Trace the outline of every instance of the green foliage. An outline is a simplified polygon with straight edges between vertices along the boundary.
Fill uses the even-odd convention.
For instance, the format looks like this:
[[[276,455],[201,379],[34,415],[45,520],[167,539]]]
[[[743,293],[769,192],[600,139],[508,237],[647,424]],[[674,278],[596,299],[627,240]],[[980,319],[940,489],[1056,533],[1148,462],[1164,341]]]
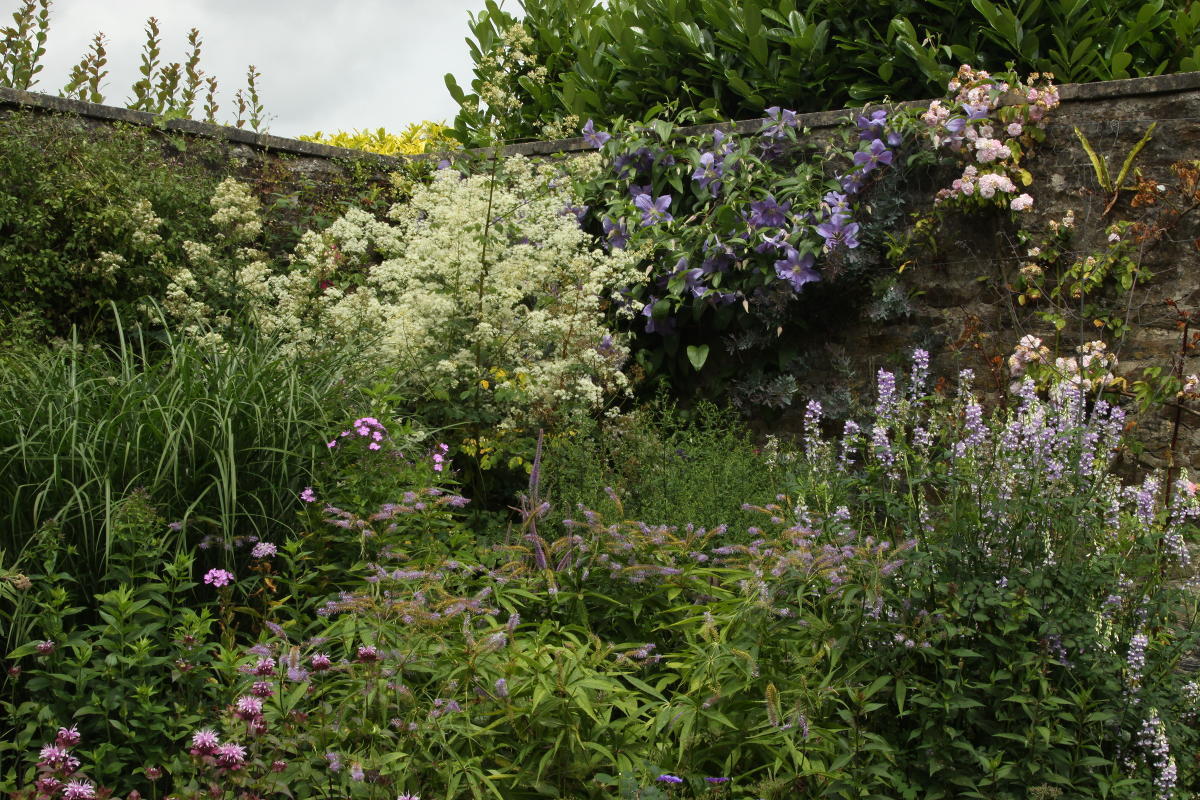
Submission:
[[[201,88],[205,89],[204,120],[214,124],[219,106],[216,100],[218,81],[199,67],[202,45],[199,29],[192,28],[187,36],[188,53],[184,62],[161,63],[162,42],[158,19],[152,16],[147,20],[138,78],[131,87],[132,96],[125,101],[128,108],[160,115],[162,119],[191,118],[198,102]],[[49,10],[53,0],[22,0],[22,4],[12,15],[15,25],[0,29],[0,86],[28,91],[36,82],[35,77],[43,68],[39,61],[44,54],[49,25]],[[101,82],[108,75],[106,41],[104,33],[96,33],[88,52],[71,69],[67,82],[60,92],[61,96],[93,103],[104,103]],[[268,119],[258,94],[257,81],[261,76],[252,65],[247,70],[247,90],[237,90],[235,97],[237,116],[233,124],[240,129],[246,122],[246,113],[253,131],[266,133]]]
[[[469,42],[477,69],[470,94],[447,76],[447,87],[462,109],[455,126],[463,141],[476,141],[489,117],[489,85],[501,84],[520,103],[508,126],[508,137],[538,136],[543,121],[571,115],[606,123],[618,117],[641,118],[657,105],[696,112],[713,121],[757,117],[764,106],[785,102],[800,111],[815,111],[887,99],[937,96],[959,63],[996,70],[1011,62],[1020,72],[1050,72],[1061,82],[1084,82],[1194,70],[1200,47],[1200,3],[1159,0],[940,0],[924,3],[899,0],[852,4],[843,0],[746,0],[732,4],[723,0],[574,0],[570,3],[528,0],[522,3],[523,24],[533,41],[530,53],[550,76],[542,85],[514,74],[507,81],[492,76],[488,58],[519,18],[490,0],[471,20]]]
[[[17,10],[12,13],[14,24],[0,29],[0,85],[22,90],[28,90],[37,82],[35,77],[44,67],[39,63],[44,53],[49,21],[49,8],[51,0],[23,0]]]
[[[576,428],[549,436],[544,457],[545,496],[552,501],[552,521],[575,515],[578,504],[597,509],[609,507],[608,488],[621,498],[624,516],[662,524],[684,526],[690,523],[712,528],[723,523],[740,530],[756,522],[759,514],[742,509],[744,503],[764,504],[771,501],[783,489],[782,474],[766,465],[750,434],[730,413],[704,401],[688,412],[675,408],[663,394],[652,404],[620,416],[603,417],[599,422],[580,422]]]
[[[100,330],[112,323],[101,319],[111,301],[124,316],[130,316],[138,298],[160,294],[166,283],[166,261],[178,257],[183,239],[203,238],[208,228],[207,202],[217,182],[200,142],[188,159],[150,131],[115,125],[87,129],[72,118],[17,112],[0,120],[0,276],[8,289],[0,304],[6,316],[28,313],[41,318],[44,334],[68,335],[72,325],[85,330]]]
[[[3,704],[5,724],[0,760],[9,765],[0,779],[10,784],[31,782],[32,770],[18,765],[18,757],[60,726],[77,726],[86,744],[78,754],[86,762],[85,775],[103,785],[149,788],[140,767],[134,775],[129,767],[163,765],[175,759],[175,744],[203,719],[201,709],[214,702],[219,684],[208,671],[216,660],[212,651],[213,617],[209,609],[191,610],[193,555],[172,554],[165,523],[148,503],[144,492],[133,492],[113,504],[110,532],[114,543],[105,584],[81,585],[68,570],[69,552],[59,532],[38,534],[29,555],[32,586],[0,611],[14,648],[8,657],[26,668],[8,679],[10,692]],[[23,630],[14,624],[25,617]]]
[[[135,488],[144,488],[159,511],[178,526],[169,547],[187,547],[212,534],[221,543],[266,532],[291,513],[296,492],[306,485],[324,451],[322,434],[341,417],[337,403],[354,396],[352,387],[343,386],[339,353],[299,363],[265,341],[241,340],[222,351],[171,338],[164,346],[139,334],[111,349],[76,343],[52,349],[32,345],[6,354],[0,364],[0,503],[6,510],[0,531],[0,547],[18,557],[29,543],[30,532],[51,524],[64,539],[64,567],[82,581],[99,581],[106,573],[117,539],[112,527],[115,504]]]

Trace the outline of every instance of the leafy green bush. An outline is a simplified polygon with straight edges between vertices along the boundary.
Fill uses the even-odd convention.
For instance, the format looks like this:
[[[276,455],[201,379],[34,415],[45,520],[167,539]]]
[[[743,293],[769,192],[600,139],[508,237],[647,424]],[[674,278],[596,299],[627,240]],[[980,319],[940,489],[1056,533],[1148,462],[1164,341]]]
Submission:
[[[72,324],[91,331],[111,326],[111,318],[102,319],[112,301],[127,319],[139,297],[160,295],[166,284],[165,267],[178,256],[183,240],[203,238],[208,229],[207,202],[218,182],[211,159],[220,158],[215,150],[185,159],[172,142],[144,129],[115,125],[88,127],[75,117],[16,112],[0,119],[0,277],[7,287],[0,309],[5,316],[27,314],[42,320],[43,334],[68,335]]]
[[[1200,69],[1200,3],[1157,0],[1049,0],[940,0],[924,3],[896,0],[850,3],[845,0],[747,0],[733,4],[724,0],[552,0],[522,0],[523,21],[490,0],[472,21],[470,43],[477,74],[468,93],[447,75],[447,86],[462,109],[455,123],[459,137],[470,143],[486,132],[491,121],[503,117],[508,137],[539,137],[544,122],[571,115],[607,123],[618,117],[645,119],[663,109],[702,111],[711,121],[754,118],[767,106],[784,102],[800,111],[814,111],[893,98],[937,97],[959,63],[998,71],[1011,61],[1020,72],[1050,72],[1061,82],[1084,82]],[[505,32],[521,23],[531,41],[522,48],[529,58],[496,60],[510,38]]]

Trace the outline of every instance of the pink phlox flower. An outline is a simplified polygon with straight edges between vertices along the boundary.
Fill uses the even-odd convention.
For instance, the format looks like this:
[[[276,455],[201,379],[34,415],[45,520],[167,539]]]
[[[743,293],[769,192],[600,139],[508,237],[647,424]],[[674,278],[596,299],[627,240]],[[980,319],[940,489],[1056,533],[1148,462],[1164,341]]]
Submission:
[[[223,569],[215,568],[208,571],[203,578],[204,583],[219,588],[230,584],[234,579],[233,573]]]

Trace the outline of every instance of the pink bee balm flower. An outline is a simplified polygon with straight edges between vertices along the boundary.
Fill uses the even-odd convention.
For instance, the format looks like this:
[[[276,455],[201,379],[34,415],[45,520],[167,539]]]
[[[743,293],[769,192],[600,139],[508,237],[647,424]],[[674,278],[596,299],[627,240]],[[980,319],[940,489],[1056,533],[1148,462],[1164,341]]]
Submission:
[[[66,748],[61,746],[48,744],[42,747],[39,754],[39,766],[45,766],[55,770],[65,764],[70,756]]]
[[[63,800],[93,800],[96,794],[94,785],[90,782],[85,780],[72,780],[66,785],[62,795]]]
[[[217,766],[231,771],[235,771],[241,768],[245,761],[246,754],[246,750],[243,746],[235,744],[225,744],[216,748],[214,755],[217,761]]]
[[[189,752],[193,755],[209,755],[215,752],[220,743],[218,734],[213,729],[202,729],[195,732],[191,739],[191,748]]]
[[[43,655],[48,655],[54,652],[56,648],[56,643],[50,640],[45,640],[37,644],[35,648],[38,654]]]
[[[316,653],[311,659],[311,665],[314,671],[321,671],[328,670],[332,665],[332,660],[326,653]]]
[[[81,736],[76,726],[72,726],[71,728],[59,727],[56,738],[56,744],[62,747],[71,747],[77,745],[81,740]]]
[[[269,676],[274,674],[277,664],[274,658],[267,656],[258,660],[252,669],[252,674],[259,676]]]
[[[263,707],[263,703],[260,698],[252,696],[243,696],[238,698],[235,704],[236,709],[235,715],[244,720],[251,720],[256,718],[262,714]]]
[[[204,583],[219,588],[230,584],[234,579],[234,574],[223,569],[214,568],[208,571],[203,578]]]

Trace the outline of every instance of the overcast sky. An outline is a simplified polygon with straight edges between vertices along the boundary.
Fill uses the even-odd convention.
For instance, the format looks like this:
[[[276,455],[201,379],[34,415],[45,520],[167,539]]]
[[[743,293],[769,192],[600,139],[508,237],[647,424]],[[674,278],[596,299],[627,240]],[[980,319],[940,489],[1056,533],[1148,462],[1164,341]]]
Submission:
[[[484,0],[168,0],[54,0],[43,70],[32,90],[56,94],[98,30],[108,37],[109,72],[104,103],[123,106],[138,75],[146,20],[150,15],[159,18],[163,62],[184,61],[188,30],[199,27],[203,41],[201,67],[220,81],[218,118],[232,119],[233,91],[245,86],[246,67],[253,63],[260,73],[259,94],[271,118],[270,133],[291,138],[311,132],[384,127],[394,131],[421,119],[452,121],[456,108],[444,86],[443,74],[453,72],[463,86],[473,77],[467,44],[468,12],[481,10]],[[17,0],[0,1],[0,13],[17,7]]]

